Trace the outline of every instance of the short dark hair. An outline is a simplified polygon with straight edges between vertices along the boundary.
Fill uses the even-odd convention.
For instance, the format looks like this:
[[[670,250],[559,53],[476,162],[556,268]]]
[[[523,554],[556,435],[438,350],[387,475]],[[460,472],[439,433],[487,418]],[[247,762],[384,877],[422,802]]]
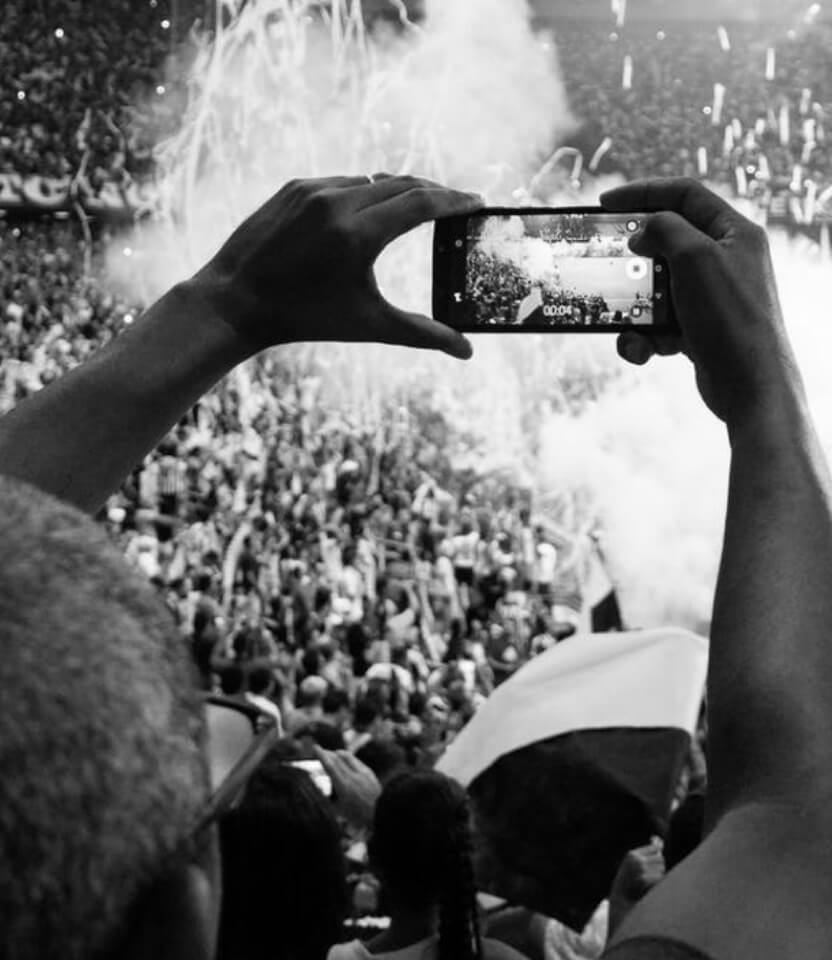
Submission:
[[[248,688],[250,692],[256,695],[261,695],[266,693],[272,688],[274,681],[274,675],[267,665],[257,665],[250,668],[248,676]]]
[[[114,954],[127,931],[129,913],[157,876],[191,853],[186,842],[209,792],[202,708],[187,647],[165,605],[139,573],[130,569],[103,532],[82,512],[21,482],[0,476],[0,536],[5,547],[0,562],[0,631],[6,641],[0,663],[0,771],[0,898],[4,944],[13,944],[15,960],[37,960],[48,955],[74,960]]]
[[[370,740],[355,753],[356,757],[369,767],[382,783],[389,779],[392,775],[401,771],[407,767],[407,757],[404,749],[393,741]]]
[[[325,695],[322,704],[324,713],[329,714],[333,714],[344,708],[348,708],[350,704],[349,696],[345,691],[339,688],[330,686]]]

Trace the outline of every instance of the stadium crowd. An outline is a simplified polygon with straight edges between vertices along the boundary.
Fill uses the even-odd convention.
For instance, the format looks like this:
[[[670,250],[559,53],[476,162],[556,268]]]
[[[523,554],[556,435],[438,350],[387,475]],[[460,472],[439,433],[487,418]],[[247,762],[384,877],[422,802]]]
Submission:
[[[98,518],[129,560],[159,589],[190,646],[205,689],[273,717],[285,734],[279,758],[321,762],[343,796],[370,800],[334,826],[305,775],[278,764],[261,768],[237,820],[224,827],[226,848],[239,851],[262,841],[256,830],[282,790],[292,811],[308,810],[292,881],[302,888],[302,862],[322,864],[308,853],[318,841],[335,878],[332,917],[374,915],[382,909],[362,841],[380,789],[400,770],[424,771],[394,783],[378,810],[376,863],[388,863],[387,880],[400,902],[435,879],[446,850],[425,858],[411,877],[395,876],[395,865],[416,856],[416,839],[402,853],[388,824],[423,808],[453,820],[465,803],[429,768],[493,689],[525,662],[575,632],[584,609],[583,582],[598,548],[591,537],[575,542],[536,517],[529,491],[455,471],[447,451],[452,429],[435,411],[414,406],[406,419],[391,405],[369,423],[326,405],[321,372],[266,353],[203,398],[108,501]],[[758,195],[774,215],[786,191],[784,217],[804,209],[810,180],[819,194],[832,183],[832,154],[824,123],[832,104],[827,35],[820,26],[778,40],[774,77],[765,77],[766,50],[773,45],[770,26],[732,27],[729,51],[705,28],[630,29],[599,39],[595,28],[564,23],[556,39],[575,114],[587,118],[579,142],[590,153],[607,136],[613,142],[598,171],[620,170],[628,176],[691,174]],[[153,140],[175,117],[175,91],[163,74],[170,23],[165,1],[112,5],[105,18],[96,7],[68,1],[59,5],[11,3],[0,29],[0,58],[9,66],[0,82],[0,171],[72,177],[82,166],[95,181],[122,182],[151,173]],[[0,413],[61,376],[131,322],[143,309],[107,289],[102,257],[113,236],[100,222],[85,234],[73,219],[0,219]],[[257,891],[247,888],[243,869],[227,906],[226,931],[248,927]],[[469,877],[459,876],[457,914],[470,924]],[[340,935],[327,936],[299,947],[297,956],[319,957]],[[601,950],[599,944],[549,945],[549,957]],[[721,123],[713,124],[714,82],[726,85]],[[431,852],[440,841],[427,816],[418,837]],[[634,63],[632,89],[621,88],[621,60],[626,53]],[[317,892],[316,911],[298,925],[307,934],[314,931],[324,895]],[[595,626],[622,627],[614,602]],[[631,871],[655,860],[655,851],[629,860]],[[350,870],[349,904],[337,891]],[[431,887],[426,912],[445,895]],[[703,779],[700,756],[686,776]],[[511,280],[520,297],[528,294],[519,275]],[[602,43],[614,56],[587,55]],[[229,877],[240,866],[228,855]]]

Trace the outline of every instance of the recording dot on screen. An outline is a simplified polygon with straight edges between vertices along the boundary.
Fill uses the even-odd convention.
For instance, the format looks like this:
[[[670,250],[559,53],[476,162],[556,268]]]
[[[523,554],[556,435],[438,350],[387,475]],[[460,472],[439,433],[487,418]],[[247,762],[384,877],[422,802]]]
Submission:
[[[463,242],[460,238],[455,241],[455,246],[460,249],[463,245]]]
[[[626,267],[626,273],[629,278],[634,280],[643,279],[647,274],[648,270],[648,266],[645,260],[641,259],[632,259],[627,262]]]

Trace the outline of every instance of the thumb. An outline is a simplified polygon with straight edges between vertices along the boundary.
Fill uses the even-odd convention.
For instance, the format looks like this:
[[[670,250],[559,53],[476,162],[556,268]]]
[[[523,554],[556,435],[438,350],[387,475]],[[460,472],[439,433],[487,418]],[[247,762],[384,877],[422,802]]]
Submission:
[[[648,217],[643,228],[629,240],[629,246],[632,251],[641,256],[656,258],[660,257],[671,262],[682,254],[694,252],[698,249],[713,243],[708,237],[677,213],[670,211],[661,211]]]
[[[384,326],[388,332],[384,342],[418,348],[439,350],[459,359],[469,359],[473,352],[470,341],[459,332],[424,315],[402,310],[383,300]]]

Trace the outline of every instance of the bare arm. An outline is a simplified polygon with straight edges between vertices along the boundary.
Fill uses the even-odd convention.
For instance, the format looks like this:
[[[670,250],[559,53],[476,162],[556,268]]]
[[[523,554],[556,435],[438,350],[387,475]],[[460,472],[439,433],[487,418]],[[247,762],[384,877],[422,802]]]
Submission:
[[[470,356],[470,346],[462,335],[426,317],[399,310],[380,296],[371,267],[382,248],[394,238],[427,220],[476,210],[483,201],[422,179],[381,175],[375,183],[362,176],[290,182],[240,226],[213,259],[189,281],[170,290],[136,324],[79,367],[24,402],[0,420],[0,472],[25,480],[86,510],[95,511],[119,483],[196,400],[241,361],[266,347],[300,340],[369,341],[437,349],[462,358]]]
[[[192,283],[175,287],[157,302],[138,321],[83,364],[21,403],[0,420],[0,468],[3,473],[26,481],[89,512],[94,512],[108,495],[199,398],[251,352],[236,332],[213,313]]]
[[[832,645],[829,634],[832,623],[832,502],[828,469],[817,440],[782,319],[765,235],[699,184],[686,181],[655,181],[622,188],[610,197],[611,209],[673,211],[656,214],[634,246],[640,254],[668,257],[673,295],[682,330],[682,340],[635,344],[622,338],[618,349],[642,363],[652,353],[685,350],[695,366],[699,388],[708,406],[726,423],[732,454],[726,526],[713,614],[709,674],[709,791],[706,802],[706,841],[634,907],[614,936],[610,960],[633,960],[658,953],[640,953],[639,937],[671,937],[719,960],[832,956],[832,930],[825,915],[832,895],[832,825],[828,813],[832,742]]]

